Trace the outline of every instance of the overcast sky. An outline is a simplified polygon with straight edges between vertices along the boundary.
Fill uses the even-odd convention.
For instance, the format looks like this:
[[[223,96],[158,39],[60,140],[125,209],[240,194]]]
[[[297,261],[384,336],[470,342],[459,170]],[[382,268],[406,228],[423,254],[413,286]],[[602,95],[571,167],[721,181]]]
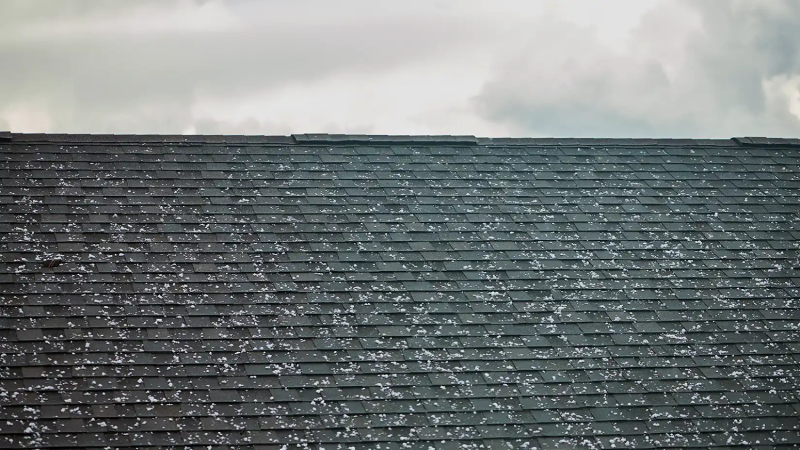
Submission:
[[[0,15],[0,130],[19,132],[273,134],[324,132],[390,134],[469,134],[481,136],[669,137],[800,136],[800,0],[420,0],[231,0],[139,1],[119,0],[1,0]]]

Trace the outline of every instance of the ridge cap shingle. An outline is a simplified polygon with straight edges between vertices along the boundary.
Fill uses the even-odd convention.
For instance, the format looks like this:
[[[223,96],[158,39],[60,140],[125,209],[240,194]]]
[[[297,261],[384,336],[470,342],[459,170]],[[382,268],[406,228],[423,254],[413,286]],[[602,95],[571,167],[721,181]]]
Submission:
[[[800,138],[785,138],[763,137],[755,137],[750,136],[746,137],[735,137],[731,139],[739,145],[751,146],[755,145],[762,146],[775,146],[796,147],[800,147]]]
[[[313,145],[317,144],[336,145],[395,145],[399,144],[418,145],[474,145],[491,146],[495,145],[546,146],[606,145],[611,146],[735,146],[740,145],[751,146],[756,145],[793,147],[800,146],[800,139],[793,138],[737,137],[726,139],[678,138],[585,138],[563,137],[477,137],[473,135],[391,135],[369,134],[339,134],[317,133],[292,134],[287,136],[275,135],[219,135],[121,134],[51,133],[14,133],[0,130],[0,141],[96,144],[182,144],[186,145],[209,144],[242,144]]]

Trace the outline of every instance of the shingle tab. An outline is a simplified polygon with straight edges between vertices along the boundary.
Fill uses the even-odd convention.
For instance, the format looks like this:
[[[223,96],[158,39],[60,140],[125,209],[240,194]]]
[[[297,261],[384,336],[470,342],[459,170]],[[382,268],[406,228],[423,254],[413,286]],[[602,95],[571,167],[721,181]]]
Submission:
[[[382,136],[313,134],[286,136],[146,136],[15,134],[0,146],[0,399],[0,441],[4,447],[95,447],[150,448],[204,446],[227,448],[468,448],[797,446],[800,424],[797,391],[800,363],[800,252],[797,213],[800,208],[800,165],[792,139],[738,138],[733,140],[593,139],[495,139],[458,136]]]

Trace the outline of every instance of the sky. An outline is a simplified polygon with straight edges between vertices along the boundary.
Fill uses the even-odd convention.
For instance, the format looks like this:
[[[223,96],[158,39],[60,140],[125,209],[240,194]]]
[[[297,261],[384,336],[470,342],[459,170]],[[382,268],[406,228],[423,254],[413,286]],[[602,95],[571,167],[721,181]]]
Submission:
[[[0,6],[0,130],[19,132],[217,134],[284,135],[294,133],[412,134],[462,134],[497,137],[675,137],[728,138],[734,136],[800,137],[800,0],[336,0],[135,0],[3,0]]]

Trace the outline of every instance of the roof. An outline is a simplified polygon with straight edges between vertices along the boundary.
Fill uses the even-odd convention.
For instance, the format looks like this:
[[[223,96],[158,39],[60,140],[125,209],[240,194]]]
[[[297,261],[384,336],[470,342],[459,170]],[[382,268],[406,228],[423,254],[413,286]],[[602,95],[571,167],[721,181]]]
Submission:
[[[327,449],[633,447],[800,446],[800,140],[745,138],[718,140],[487,139],[468,136],[112,136],[0,134],[0,447],[115,447],[214,446],[237,449],[310,448]]]

